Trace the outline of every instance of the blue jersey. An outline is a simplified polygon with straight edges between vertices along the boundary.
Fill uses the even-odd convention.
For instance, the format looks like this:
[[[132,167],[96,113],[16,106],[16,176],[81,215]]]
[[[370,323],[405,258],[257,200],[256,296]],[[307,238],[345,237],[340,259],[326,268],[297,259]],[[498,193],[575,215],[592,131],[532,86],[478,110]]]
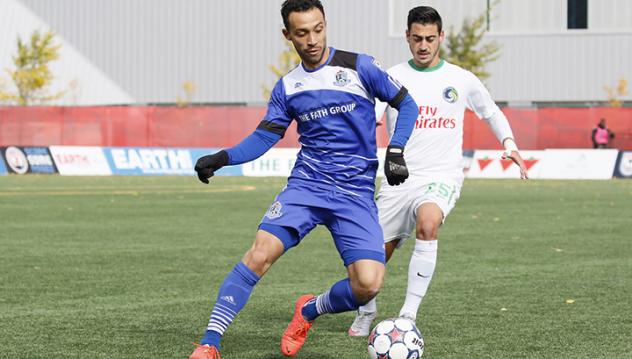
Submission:
[[[371,56],[331,49],[327,62],[313,70],[307,70],[301,64],[280,79],[273,89],[266,116],[260,125],[259,129],[283,135],[292,120],[296,120],[301,148],[288,182],[299,181],[326,188],[334,187],[340,191],[352,195],[373,197],[375,176],[378,166],[376,136],[375,97],[397,108],[408,92],[376,64]]]

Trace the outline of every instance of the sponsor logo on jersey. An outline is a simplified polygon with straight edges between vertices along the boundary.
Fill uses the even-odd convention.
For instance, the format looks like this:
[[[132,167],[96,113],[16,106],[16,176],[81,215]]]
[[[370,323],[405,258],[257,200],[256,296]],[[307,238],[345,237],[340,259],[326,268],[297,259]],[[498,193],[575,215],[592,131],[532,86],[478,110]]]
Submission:
[[[295,90],[296,89],[300,88],[304,86],[301,82],[296,82],[294,86]]]
[[[448,87],[443,90],[442,95],[443,99],[449,103],[454,103],[459,100],[458,99],[458,93],[454,87]]]
[[[341,70],[337,72],[335,76],[336,80],[333,84],[341,87],[346,86],[351,81],[349,77],[349,75],[346,70]]]
[[[311,110],[307,112],[302,113],[298,115],[298,119],[303,122],[320,119],[328,116],[351,112],[355,110],[356,106],[355,102],[345,104],[327,107],[323,107]]]
[[[419,106],[419,116],[415,124],[415,129],[430,128],[437,128],[452,129],[456,128],[457,120],[453,118],[436,117],[438,112],[438,108],[434,106]]]
[[[415,128],[419,129],[426,128],[435,128],[454,129],[456,126],[456,119],[452,118],[445,118],[441,117],[437,118],[426,118],[422,117],[417,119],[415,124]]]
[[[280,217],[283,213],[281,212],[282,206],[282,205],[279,201],[275,201],[270,207],[267,211],[265,216],[270,219],[272,219]]]

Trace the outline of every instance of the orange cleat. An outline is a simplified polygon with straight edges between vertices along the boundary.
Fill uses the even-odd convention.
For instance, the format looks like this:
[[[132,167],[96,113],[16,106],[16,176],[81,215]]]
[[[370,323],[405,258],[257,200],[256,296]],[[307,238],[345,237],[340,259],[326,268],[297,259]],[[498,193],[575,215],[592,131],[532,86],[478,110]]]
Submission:
[[[219,350],[216,347],[207,345],[200,345],[194,343],[197,347],[189,357],[189,359],[221,359]]]
[[[316,297],[314,295],[308,294],[302,296],[296,301],[294,314],[292,319],[285,331],[281,339],[281,351],[284,356],[292,357],[296,355],[303,345],[306,339],[308,331],[313,326],[313,321],[309,322],[302,317],[302,309],[304,304]]]

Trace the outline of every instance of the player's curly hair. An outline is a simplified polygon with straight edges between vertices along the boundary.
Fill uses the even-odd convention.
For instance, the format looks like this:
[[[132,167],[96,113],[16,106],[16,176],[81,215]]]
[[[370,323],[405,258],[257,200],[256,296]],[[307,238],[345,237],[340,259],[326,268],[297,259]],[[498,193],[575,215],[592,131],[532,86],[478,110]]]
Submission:
[[[410,30],[413,23],[418,23],[423,25],[430,24],[436,24],[438,28],[438,32],[441,33],[442,29],[442,21],[441,17],[438,12],[434,8],[427,6],[420,6],[413,8],[409,11],[408,16],[407,22],[408,30]]]
[[[286,30],[289,30],[289,17],[290,13],[295,12],[303,12],[311,10],[313,8],[318,8],[325,17],[325,14],[323,6],[319,0],[287,0],[283,2],[281,9],[281,13]]]

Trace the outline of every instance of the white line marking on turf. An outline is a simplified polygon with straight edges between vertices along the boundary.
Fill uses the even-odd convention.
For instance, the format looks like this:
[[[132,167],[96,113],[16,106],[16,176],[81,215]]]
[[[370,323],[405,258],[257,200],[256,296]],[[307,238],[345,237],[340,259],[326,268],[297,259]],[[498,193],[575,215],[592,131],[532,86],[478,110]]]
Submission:
[[[214,188],[206,189],[192,189],[154,190],[150,189],[140,190],[121,190],[109,191],[79,190],[67,190],[45,191],[0,191],[0,197],[38,196],[79,196],[104,195],[137,196],[143,194],[180,194],[203,193],[223,193],[241,191],[252,191],[256,190],[256,186],[239,186],[235,187]]]

